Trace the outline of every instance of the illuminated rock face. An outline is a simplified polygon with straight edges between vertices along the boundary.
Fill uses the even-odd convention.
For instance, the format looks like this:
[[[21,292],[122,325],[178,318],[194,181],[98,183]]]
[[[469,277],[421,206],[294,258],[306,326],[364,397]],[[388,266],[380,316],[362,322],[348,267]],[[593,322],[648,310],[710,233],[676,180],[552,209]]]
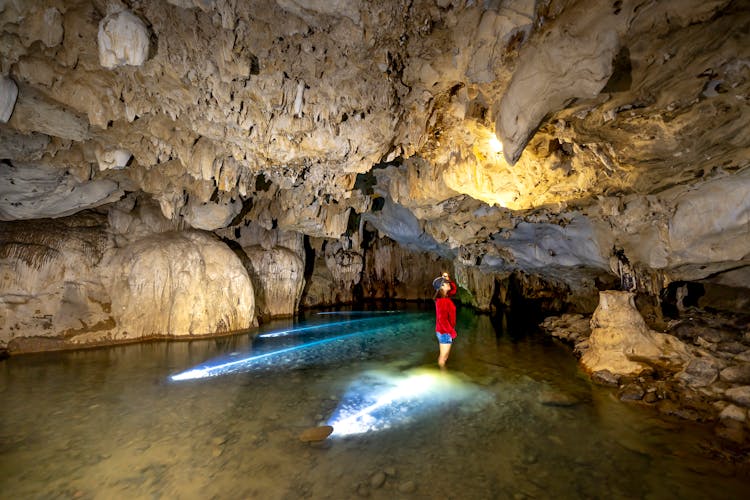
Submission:
[[[213,333],[225,333],[249,328],[255,323],[255,306],[253,290],[246,269],[228,247],[213,237],[204,233],[183,231],[157,234],[144,238],[116,251],[112,258],[106,281],[112,303],[112,314],[117,324],[113,339],[122,339],[166,335],[177,337]]]
[[[475,307],[487,309],[507,275],[520,272],[569,291],[571,307],[591,312],[600,284],[625,279],[638,291],[656,297],[673,282],[687,281],[746,293],[750,277],[748,228],[750,208],[750,139],[748,11],[742,2],[689,0],[644,3],[633,0],[618,2],[451,1],[303,2],[297,0],[132,2],[79,0],[62,2],[8,2],[0,17],[3,45],[0,71],[0,144],[0,221],[63,217],[94,208],[127,229],[113,233],[119,248],[149,235],[144,221],[129,226],[129,212],[118,205],[130,192],[152,200],[173,230],[211,230],[239,248],[260,244],[268,252],[277,246],[243,240],[246,227],[292,235],[297,242],[291,252],[310,265],[300,304],[317,305],[363,297],[428,298],[432,293],[420,287],[443,262],[451,263]],[[383,262],[411,264],[387,270],[375,261],[394,240],[404,253]]]
[[[4,307],[0,324],[0,346],[16,352],[67,348],[160,336],[175,337],[229,332],[248,328],[256,324],[253,288],[245,268],[231,250],[213,235],[194,231],[158,232],[170,229],[168,224],[157,226],[147,220],[148,211],[128,213],[118,209],[119,216],[113,217],[114,208],[109,219],[96,213],[54,220],[7,224],[0,232],[0,299]],[[132,229],[127,240],[116,233],[123,228]]]
[[[142,20],[128,11],[121,11],[108,15],[100,21],[98,36],[99,62],[104,67],[110,69],[123,65],[129,65],[138,66],[144,63],[148,55],[149,41],[148,30]]]

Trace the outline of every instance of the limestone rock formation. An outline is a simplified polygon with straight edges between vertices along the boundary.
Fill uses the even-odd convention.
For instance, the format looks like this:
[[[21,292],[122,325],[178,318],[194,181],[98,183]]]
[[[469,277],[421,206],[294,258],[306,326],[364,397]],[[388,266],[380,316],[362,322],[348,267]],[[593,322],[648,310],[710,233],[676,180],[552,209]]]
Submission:
[[[291,250],[281,246],[266,250],[260,246],[252,246],[243,248],[251,263],[250,275],[254,283],[258,317],[289,317],[294,315],[298,310],[305,282],[304,275],[305,264],[299,256]]]
[[[36,219],[72,215],[86,208],[91,208],[117,201],[124,195],[117,183],[107,179],[101,179],[88,182],[81,182],[69,173],[51,167],[20,164],[12,165],[0,164],[0,197],[4,202],[0,208],[0,220]]]
[[[361,252],[347,248],[350,243],[347,239],[343,241],[326,244],[325,253],[324,253],[326,265],[334,280],[336,282],[346,290],[352,290],[361,280],[363,268],[363,256]]]
[[[481,311],[491,311],[492,300],[495,296],[496,291],[499,292],[501,288],[497,286],[496,281],[499,276],[485,274],[475,267],[468,265],[458,265],[453,279],[465,289],[469,291],[471,295],[470,305]],[[504,298],[498,298],[501,303],[504,301]]]
[[[364,279],[362,285],[364,298],[413,300],[417,299],[432,298],[435,292],[432,286],[432,280],[446,270],[454,275],[451,262],[436,256],[426,256],[420,252],[410,250],[387,239],[377,239],[369,250],[365,265]],[[462,282],[458,281],[459,287]]]
[[[316,257],[312,264],[312,273],[305,288],[302,303],[305,307],[326,306],[341,304],[350,304],[363,297],[357,295],[355,286],[359,285],[363,277],[364,253],[363,249],[349,248],[352,242],[348,240],[343,243],[317,240],[313,243],[317,247],[315,253]]]
[[[600,293],[600,303],[591,320],[591,332],[588,349],[581,358],[581,363],[590,372],[606,370],[614,374],[623,375],[635,375],[652,370],[654,366],[667,366],[676,371],[690,360],[691,355],[686,346],[678,338],[650,330],[635,306],[633,292],[606,291]]]
[[[148,56],[149,46],[149,38],[148,29],[141,19],[130,12],[122,10],[108,15],[100,21],[98,35],[99,62],[105,68],[111,69],[123,65],[129,65],[138,66],[144,63]]]
[[[0,318],[0,347],[7,347],[12,352],[58,349],[161,336],[180,336],[225,333],[248,328],[256,324],[253,288],[243,263],[227,246],[212,235],[200,232],[174,231],[172,224],[161,216],[158,208],[148,203],[136,206],[136,199],[126,198],[106,215],[90,212],[59,219],[7,223],[0,227],[0,302],[3,308]]]
[[[0,228],[0,302],[2,309],[0,316],[0,347],[6,347],[15,340],[16,345],[11,345],[11,350],[33,350],[17,344],[27,337],[45,337],[53,339],[55,346],[85,332],[105,339],[115,325],[111,312],[110,297],[99,275],[99,267],[111,243],[106,227],[106,217],[99,215],[80,215],[69,218],[21,223],[17,222],[5,224]]]
[[[255,303],[252,284],[243,265],[227,246],[205,233],[183,231],[162,233],[148,236],[115,251],[111,258],[105,280],[112,302],[112,315],[117,325],[111,335],[114,340],[137,337],[203,335],[209,333],[225,333],[249,328],[255,324]]]

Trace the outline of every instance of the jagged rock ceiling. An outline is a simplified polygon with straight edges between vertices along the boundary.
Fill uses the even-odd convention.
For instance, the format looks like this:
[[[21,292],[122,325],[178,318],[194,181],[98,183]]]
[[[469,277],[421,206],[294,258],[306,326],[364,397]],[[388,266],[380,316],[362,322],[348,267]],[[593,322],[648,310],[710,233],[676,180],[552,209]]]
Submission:
[[[216,230],[247,223],[336,240],[365,224],[408,247],[422,249],[488,270],[520,269],[564,277],[586,270],[618,273],[615,249],[635,268],[647,269],[663,281],[721,276],[724,281],[745,283],[750,255],[750,9],[746,1],[556,0],[386,0],[382,1],[92,0],[11,0],[0,3],[2,41],[0,99],[0,221],[66,216],[90,207],[106,208],[130,191],[150,194],[168,219],[197,229]]]

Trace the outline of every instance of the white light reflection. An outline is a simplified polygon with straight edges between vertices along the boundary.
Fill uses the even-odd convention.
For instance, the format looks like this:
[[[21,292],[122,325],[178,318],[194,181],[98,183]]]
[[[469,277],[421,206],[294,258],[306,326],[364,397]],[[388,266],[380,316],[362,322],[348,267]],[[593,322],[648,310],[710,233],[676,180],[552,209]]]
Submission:
[[[339,336],[315,341],[304,344],[246,357],[232,361],[203,366],[172,375],[169,379],[175,382],[183,380],[188,380],[209,377],[213,377],[252,367],[257,361],[298,350],[305,349],[352,337],[383,331],[383,327],[379,327]]]
[[[395,310],[389,310],[385,311],[334,311],[318,312],[317,315],[368,315],[387,314],[391,314],[398,313],[401,311]]]
[[[435,370],[419,369],[399,374],[392,374],[381,372],[369,372],[351,386],[341,403],[327,423],[333,427],[332,437],[351,435],[383,430],[413,422],[418,418],[436,410],[442,405],[472,398],[484,398],[476,388],[461,381],[448,373]]]
[[[502,144],[495,134],[492,134],[489,139],[489,146],[491,151],[496,154],[501,154],[503,151],[503,146]]]
[[[275,331],[258,335],[258,338],[267,338],[280,337],[299,334],[298,333],[325,328],[364,322],[382,321],[382,317],[375,317],[373,318],[368,318],[348,320],[303,327],[297,327],[285,330]]]

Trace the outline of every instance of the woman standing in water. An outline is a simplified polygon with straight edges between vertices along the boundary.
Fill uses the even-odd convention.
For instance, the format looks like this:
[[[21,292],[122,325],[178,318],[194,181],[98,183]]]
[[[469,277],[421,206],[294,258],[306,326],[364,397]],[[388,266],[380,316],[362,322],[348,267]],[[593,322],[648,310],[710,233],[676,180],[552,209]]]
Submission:
[[[448,358],[453,341],[457,335],[455,330],[456,318],[456,306],[450,298],[456,294],[457,288],[455,284],[449,277],[448,273],[444,272],[440,277],[436,278],[433,282],[433,286],[436,291],[434,298],[436,307],[436,334],[439,344],[439,352],[438,363],[441,369],[444,369]]]

